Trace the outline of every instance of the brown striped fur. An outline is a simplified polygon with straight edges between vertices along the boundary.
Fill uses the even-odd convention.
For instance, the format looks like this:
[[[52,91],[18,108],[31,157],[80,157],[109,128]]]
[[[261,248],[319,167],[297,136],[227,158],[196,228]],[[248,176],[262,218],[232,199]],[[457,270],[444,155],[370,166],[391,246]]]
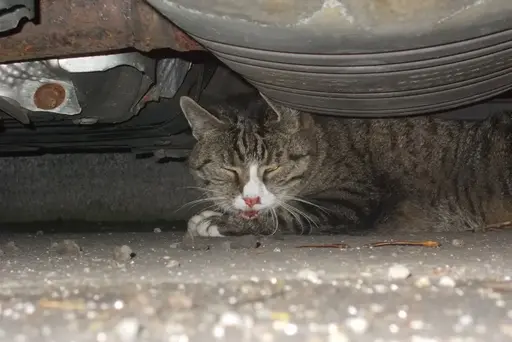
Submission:
[[[275,233],[274,217],[268,212],[254,220],[242,220],[230,205],[231,199],[237,194],[247,178],[245,171],[248,162],[257,160],[261,167],[280,166],[279,172],[271,173],[264,179],[266,186],[287,204],[274,209],[279,217],[279,229],[292,229],[298,233],[335,228],[338,232],[362,232],[374,229],[389,231],[458,231],[470,229],[478,230],[486,225],[512,219],[512,121],[508,115],[497,116],[484,121],[450,121],[429,116],[391,119],[352,119],[321,116],[300,112],[275,104],[268,106],[262,100],[253,117],[233,109],[213,110],[217,119],[191,101],[181,104],[198,141],[189,159],[190,167],[206,194],[223,214],[216,220],[223,234]],[[239,170],[236,174],[226,172],[226,168]]]

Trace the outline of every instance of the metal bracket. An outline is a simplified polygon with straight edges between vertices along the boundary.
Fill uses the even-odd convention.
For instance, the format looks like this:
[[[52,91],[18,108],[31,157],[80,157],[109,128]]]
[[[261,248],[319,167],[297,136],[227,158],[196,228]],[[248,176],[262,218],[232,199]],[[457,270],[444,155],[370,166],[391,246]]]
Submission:
[[[0,96],[13,100],[21,107],[30,111],[49,111],[69,115],[79,114],[81,110],[73,84],[67,75],[47,61],[35,61],[31,62],[0,64]]]
[[[191,66],[191,62],[176,58],[163,59],[158,62],[158,67],[154,60],[136,52],[116,54],[58,59],[50,59],[37,61],[0,64],[0,97],[4,99],[10,99],[11,104],[16,103],[23,109],[33,112],[50,112],[67,115],[76,115],[81,113],[82,109],[78,101],[75,88],[70,75],[74,73],[95,72],[105,71],[123,65],[130,66],[141,72],[144,76],[144,83],[139,99],[134,99],[135,104],[131,110],[135,116],[148,101],[156,101],[161,97],[171,98],[176,93]],[[16,117],[16,113],[8,113]],[[153,88],[149,88],[153,84]]]
[[[0,15],[0,32],[8,31],[17,27],[22,19],[26,18],[30,20],[34,19],[35,15],[35,0],[0,0],[0,12],[4,13]]]

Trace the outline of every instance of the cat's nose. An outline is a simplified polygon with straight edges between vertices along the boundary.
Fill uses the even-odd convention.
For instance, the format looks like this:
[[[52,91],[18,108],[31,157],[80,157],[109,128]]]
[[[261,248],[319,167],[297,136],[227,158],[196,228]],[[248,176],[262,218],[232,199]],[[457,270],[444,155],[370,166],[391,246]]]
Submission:
[[[260,197],[244,197],[243,199],[247,206],[251,208],[255,205],[261,203]]]

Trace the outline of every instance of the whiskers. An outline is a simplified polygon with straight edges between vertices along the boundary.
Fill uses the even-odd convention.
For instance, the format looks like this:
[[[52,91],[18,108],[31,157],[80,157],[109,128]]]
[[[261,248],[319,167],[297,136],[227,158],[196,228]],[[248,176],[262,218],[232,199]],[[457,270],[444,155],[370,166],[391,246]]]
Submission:
[[[176,209],[174,213],[175,213],[185,208],[191,209],[192,208],[198,205],[205,203],[211,203],[214,201],[220,200],[224,200],[224,197],[210,197],[206,198],[202,198],[190,201],[184,204],[177,209]],[[205,208],[206,209],[207,209],[215,207],[220,209],[219,205],[215,203],[214,203]]]
[[[198,205],[206,203],[210,203],[210,205],[204,208],[204,210],[208,209],[212,209],[218,211],[224,212],[221,203],[223,202],[227,202],[227,198],[224,196],[219,196],[219,192],[214,190],[198,187],[188,186],[190,187],[182,187],[185,188],[199,190],[203,192],[202,197],[198,199],[190,201],[184,204],[174,211],[175,213],[185,208],[190,209]]]
[[[333,211],[327,208],[301,198],[294,196],[284,195],[283,198],[290,201],[296,201],[304,204],[309,205],[320,210],[321,211],[327,214],[328,214]]]
[[[278,230],[279,226],[279,222],[277,213],[276,212],[275,208],[270,208],[270,211],[272,219],[275,225],[275,227],[271,234],[268,234],[271,236],[276,234]]]
[[[315,219],[315,218],[298,208],[286,203],[282,201],[278,201],[278,205],[282,208],[300,225],[301,229],[301,234],[309,233],[312,226],[319,228],[318,224]],[[304,223],[307,223],[311,226],[306,230]]]
[[[313,215],[298,207],[291,204],[293,201],[301,203],[306,206],[310,206],[322,212],[327,215],[333,212],[327,208],[314,203],[304,199],[294,196],[284,194],[280,196],[283,200],[277,200],[277,204],[293,218],[301,228],[301,234],[310,233],[313,228],[320,229],[318,215]],[[305,224],[309,226],[310,227],[305,227]]]

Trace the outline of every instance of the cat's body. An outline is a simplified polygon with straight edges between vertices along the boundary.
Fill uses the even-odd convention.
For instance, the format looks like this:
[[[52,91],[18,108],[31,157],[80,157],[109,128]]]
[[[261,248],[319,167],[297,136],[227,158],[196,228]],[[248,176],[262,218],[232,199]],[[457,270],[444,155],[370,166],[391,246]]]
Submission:
[[[507,115],[482,121],[457,121],[426,117],[387,119],[350,119],[310,115],[272,104],[252,119],[237,115],[217,120],[189,99],[182,99],[182,107],[198,140],[189,161],[192,172],[204,186],[206,196],[216,205],[217,212],[207,211],[193,217],[189,222],[189,231],[193,234],[209,236],[248,234],[271,234],[278,230],[290,230],[300,233],[322,230],[357,233],[372,229],[416,231],[438,231],[479,229],[491,224],[512,219],[512,121]]]

